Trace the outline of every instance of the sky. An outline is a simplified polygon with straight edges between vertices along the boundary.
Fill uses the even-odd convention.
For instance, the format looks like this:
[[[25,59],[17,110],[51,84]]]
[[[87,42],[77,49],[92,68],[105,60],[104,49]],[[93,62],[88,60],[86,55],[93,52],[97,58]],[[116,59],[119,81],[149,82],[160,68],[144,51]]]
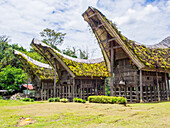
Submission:
[[[17,43],[27,49],[29,49],[31,41],[34,38],[41,40],[40,33],[43,29],[48,28],[52,29],[58,32],[66,33],[64,41],[62,45],[58,46],[61,49],[76,47],[89,52],[89,58],[97,58],[102,57],[101,51],[98,45],[97,41],[88,25],[84,20],[81,14],[90,6],[97,8],[100,11],[110,20],[117,25],[122,34],[128,38],[142,44],[150,45],[158,43],[170,35],[170,0],[0,0],[0,35],[5,35],[9,36],[11,40],[10,43]]]

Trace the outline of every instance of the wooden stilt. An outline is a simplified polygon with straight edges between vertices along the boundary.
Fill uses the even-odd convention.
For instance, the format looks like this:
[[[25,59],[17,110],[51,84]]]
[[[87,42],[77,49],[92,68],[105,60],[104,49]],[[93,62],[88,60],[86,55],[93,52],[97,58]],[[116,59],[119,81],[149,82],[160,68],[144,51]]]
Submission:
[[[143,93],[142,80],[142,70],[140,68],[140,103],[144,102],[143,101]]]
[[[98,89],[97,78],[96,80],[96,90],[95,88],[96,92],[96,95],[98,95]]]
[[[113,56],[114,53],[113,48],[113,42],[111,42],[111,68],[110,66],[111,70],[111,76],[110,89],[110,95],[113,96],[113,61],[114,57],[113,59],[114,54]]]
[[[41,100],[43,100],[43,92],[44,86],[44,82],[42,82],[42,86],[41,93]]]
[[[132,86],[130,86],[130,102],[132,102]]]
[[[165,73],[165,83],[166,89],[167,99],[169,102],[169,95],[168,82],[167,77],[167,73]]]
[[[57,66],[56,68],[57,64],[55,58],[54,60],[55,64],[54,65],[54,97],[56,97],[56,78]]]
[[[26,98],[28,98],[28,89],[29,77],[29,73],[27,73],[27,89]]]
[[[72,97],[74,100],[74,95],[75,83],[75,79],[73,77],[73,81],[72,90]]]
[[[80,97],[82,100],[82,86],[83,82],[82,84],[82,78],[80,81]]]
[[[157,86],[158,98],[158,102],[160,102],[160,92],[159,85],[158,76],[158,72],[156,70],[156,74]]]

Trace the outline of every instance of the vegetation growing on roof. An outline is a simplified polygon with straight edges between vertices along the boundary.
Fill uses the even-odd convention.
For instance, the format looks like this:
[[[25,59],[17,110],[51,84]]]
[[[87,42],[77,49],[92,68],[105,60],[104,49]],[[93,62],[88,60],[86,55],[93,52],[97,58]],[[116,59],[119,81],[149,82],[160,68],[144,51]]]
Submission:
[[[27,60],[27,58],[25,58],[22,54],[18,54],[20,61],[24,64],[22,65],[26,67],[22,67],[26,70],[30,69],[29,73],[30,73],[31,76],[36,76],[34,75],[39,76],[40,79],[54,79],[54,71],[51,69],[44,68],[36,65]]]
[[[144,45],[139,45],[135,43],[137,42],[130,40],[121,34],[121,32],[117,29],[116,25],[111,22],[105,17],[104,16],[104,20],[108,22],[116,32],[122,40],[123,41],[124,41],[126,45],[138,58],[138,59],[148,67],[151,68],[157,68],[170,69],[170,48],[160,48],[154,49],[148,48]]]
[[[57,53],[54,51],[57,55],[66,65],[76,76],[83,76],[98,77],[107,77],[108,75],[107,69],[105,65],[105,64],[104,60],[103,62],[90,64],[77,62],[69,59],[65,58],[58,53]]]

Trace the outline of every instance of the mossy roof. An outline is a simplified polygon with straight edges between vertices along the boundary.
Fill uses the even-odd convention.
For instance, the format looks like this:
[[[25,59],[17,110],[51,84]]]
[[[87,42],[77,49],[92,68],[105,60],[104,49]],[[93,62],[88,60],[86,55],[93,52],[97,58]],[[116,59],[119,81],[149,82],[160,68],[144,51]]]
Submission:
[[[44,80],[53,80],[54,78],[54,72],[52,68],[49,64],[42,63],[31,58],[23,53],[20,52],[16,50],[13,51],[15,52],[13,52],[16,57],[20,60],[23,65],[24,70],[32,76],[32,77],[37,76],[39,79]]]
[[[65,55],[61,53],[49,46],[35,39],[32,40],[31,46],[36,49],[36,51],[43,55],[46,59],[47,61],[48,59],[52,67],[54,67],[54,63],[52,59],[51,58],[55,57],[57,61],[58,62],[68,71],[72,74],[73,77],[97,77],[104,78],[108,76],[108,72],[104,62],[103,58],[93,59],[85,60],[87,59],[81,59],[75,58]],[[44,52],[43,50],[44,48]]]
[[[118,30],[115,24],[114,24],[105,17],[101,12],[96,9],[92,7],[89,7],[83,14],[84,19],[89,23],[92,28],[93,32],[94,32],[96,37],[99,40],[97,41],[102,41],[102,38],[106,38],[107,35],[102,34],[106,37],[99,36],[101,37],[98,37],[97,35],[97,31],[101,31],[99,30],[100,28],[102,32],[103,31],[107,31],[112,37],[115,37],[115,40],[129,56],[135,63],[139,68],[144,69],[155,69],[170,70],[170,48],[151,48],[147,47],[144,45],[139,44],[132,40],[130,40],[126,37],[122,35],[120,31],[118,31]],[[92,20],[101,24],[103,24],[102,27],[95,29],[92,24],[91,21]],[[95,15],[92,17],[90,17],[90,15]],[[91,18],[88,18],[89,17]]]

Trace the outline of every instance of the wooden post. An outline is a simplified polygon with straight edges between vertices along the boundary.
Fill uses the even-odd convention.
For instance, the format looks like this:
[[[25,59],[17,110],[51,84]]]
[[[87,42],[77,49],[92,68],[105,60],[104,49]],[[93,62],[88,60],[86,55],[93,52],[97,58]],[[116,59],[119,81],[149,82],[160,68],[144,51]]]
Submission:
[[[73,81],[72,92],[72,97],[74,101],[74,91],[75,83],[75,79],[73,77]]]
[[[158,72],[156,70],[156,74],[157,86],[158,98],[158,102],[160,102],[160,92],[159,85],[158,76]]]
[[[140,68],[140,103],[144,102],[143,101],[143,93],[142,80],[142,70]]]
[[[95,88],[96,92],[96,95],[98,95],[98,90],[97,79],[96,80],[96,90]]]
[[[56,68],[57,63],[56,65],[56,60],[54,58],[54,64],[55,62],[54,67],[54,97],[56,97],[56,74],[57,66]]]
[[[165,83],[167,96],[167,100],[169,101],[169,94],[168,83],[166,83],[170,81],[167,80],[167,73],[165,71]]]
[[[103,90],[103,95],[105,95],[105,81],[104,79]]]
[[[65,98],[65,88],[63,84],[62,89],[62,97]]]
[[[29,73],[27,73],[27,87],[26,98],[28,98],[28,87],[29,77]]]
[[[130,86],[130,102],[132,102],[132,86]]]
[[[80,79],[80,97],[82,100],[82,79]]]
[[[113,96],[113,42],[111,42],[111,68],[110,66],[111,70],[111,76],[110,89],[111,90],[110,95]]]
[[[43,95],[44,83],[42,82],[41,95],[41,100],[43,100]]]

